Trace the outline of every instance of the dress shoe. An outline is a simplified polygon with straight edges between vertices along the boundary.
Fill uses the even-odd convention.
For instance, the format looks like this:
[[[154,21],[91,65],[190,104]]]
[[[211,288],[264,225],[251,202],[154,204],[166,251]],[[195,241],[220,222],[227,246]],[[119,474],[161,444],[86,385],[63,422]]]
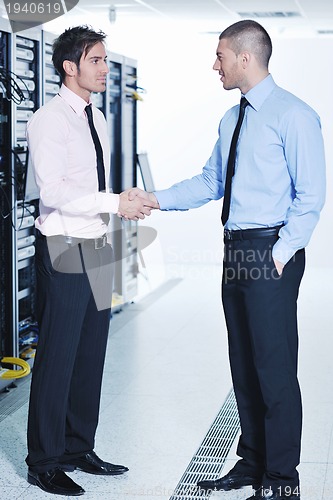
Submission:
[[[99,475],[119,475],[130,470],[126,467],[121,465],[117,465],[102,461],[96,454],[94,451],[92,451],[77,458],[71,459],[61,464],[61,469],[67,471],[72,471],[76,469],[89,473]]]
[[[290,493],[290,491],[286,492],[285,493],[283,487],[275,491],[269,488],[265,489],[262,485],[260,488],[255,491],[254,495],[253,495],[245,500],[300,500],[300,496],[297,494]],[[294,492],[298,490],[298,487],[295,487]]]
[[[28,482],[33,485],[35,485],[42,489],[45,492],[59,495],[72,496],[78,496],[84,494],[85,490],[65,474],[62,470],[58,469],[49,470],[49,471],[41,473],[37,473],[29,469],[28,472]]]
[[[219,491],[220,490],[229,491],[235,489],[239,489],[246,486],[252,486],[256,488],[260,485],[262,478],[257,476],[252,475],[231,470],[230,472],[221,478],[213,480],[209,480],[199,481],[197,484],[198,487],[205,490]]]

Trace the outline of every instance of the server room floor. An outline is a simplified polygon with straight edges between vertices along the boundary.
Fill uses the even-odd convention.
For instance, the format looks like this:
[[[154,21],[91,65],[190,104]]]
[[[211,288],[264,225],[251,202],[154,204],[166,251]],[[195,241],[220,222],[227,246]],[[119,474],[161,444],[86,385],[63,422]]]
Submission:
[[[96,438],[96,452],[102,459],[128,466],[130,470],[124,476],[112,477],[95,476],[76,471],[69,475],[87,491],[83,498],[90,500],[102,498],[116,500],[157,500],[197,498],[194,493],[176,495],[175,490],[188,465],[200,446],[230,392],[231,384],[228,363],[226,334],[220,300],[220,270],[218,266],[179,267],[179,279],[174,275],[161,287],[112,317],[102,395],[100,421]],[[299,377],[303,396],[304,419],[302,455],[299,469],[301,481],[302,500],[333,499],[333,449],[332,442],[333,420],[333,382],[331,304],[333,293],[332,270],[307,268],[302,284],[299,301],[300,348]],[[22,379],[17,388],[0,396],[0,408],[10,410],[0,420],[0,495],[3,500],[56,498],[27,483],[25,465],[27,404],[29,381]],[[219,464],[221,474],[227,472],[236,461],[235,435]],[[251,487],[236,491],[212,493],[211,499],[241,500],[250,496]]]

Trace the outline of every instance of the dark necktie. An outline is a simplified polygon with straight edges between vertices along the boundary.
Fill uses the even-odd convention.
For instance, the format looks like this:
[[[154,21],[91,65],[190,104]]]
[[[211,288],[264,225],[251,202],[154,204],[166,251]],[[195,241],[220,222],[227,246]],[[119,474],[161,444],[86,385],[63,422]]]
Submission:
[[[227,166],[226,179],[225,183],[224,198],[222,212],[222,224],[225,225],[229,217],[230,206],[231,196],[231,190],[232,178],[234,174],[235,167],[236,151],[237,143],[239,135],[245,112],[245,109],[248,104],[248,102],[245,97],[241,97],[240,106],[238,119],[232,138],[229,154]]]
[[[84,107],[87,114],[88,120],[89,125],[95,148],[96,152],[97,168],[99,191],[105,191],[106,188],[105,183],[105,172],[102,147],[96,130],[93,122],[93,118],[92,109],[91,105]]]

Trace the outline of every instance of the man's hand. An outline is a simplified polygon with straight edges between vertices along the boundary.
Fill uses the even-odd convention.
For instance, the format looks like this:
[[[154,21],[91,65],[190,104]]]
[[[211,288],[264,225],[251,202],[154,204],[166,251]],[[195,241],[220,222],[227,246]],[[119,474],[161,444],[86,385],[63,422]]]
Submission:
[[[277,260],[273,258],[274,263],[277,271],[279,275],[280,276],[281,276],[283,271],[284,265],[285,264],[283,264]]]
[[[151,209],[159,207],[155,196],[151,193],[147,193],[138,188],[130,188],[120,194],[120,201],[117,215],[126,219],[127,220],[136,220],[143,219],[147,216],[151,215]]]
[[[127,191],[128,193],[129,200],[134,200],[136,196],[145,200],[147,206],[151,207],[153,209],[159,209],[160,207],[157,199],[153,192],[147,192],[138,188],[132,188]]]

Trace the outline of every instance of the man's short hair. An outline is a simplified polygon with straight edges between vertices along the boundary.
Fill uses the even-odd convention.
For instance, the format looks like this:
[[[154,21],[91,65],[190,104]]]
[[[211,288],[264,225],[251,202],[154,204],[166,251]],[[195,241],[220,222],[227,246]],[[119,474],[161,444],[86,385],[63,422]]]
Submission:
[[[237,22],[228,27],[220,34],[219,39],[228,39],[230,48],[237,55],[246,50],[254,54],[259,64],[267,69],[272,52],[272,44],[270,36],[264,28],[260,24],[253,20],[243,20],[238,22]]]
[[[80,70],[80,61],[82,54],[86,55],[95,44],[99,42],[103,42],[107,35],[101,31],[97,32],[85,24],[84,26],[79,26],[67,29],[53,42],[53,51],[52,62],[62,81],[65,79],[66,74],[63,68],[63,61],[68,60],[74,62]]]

